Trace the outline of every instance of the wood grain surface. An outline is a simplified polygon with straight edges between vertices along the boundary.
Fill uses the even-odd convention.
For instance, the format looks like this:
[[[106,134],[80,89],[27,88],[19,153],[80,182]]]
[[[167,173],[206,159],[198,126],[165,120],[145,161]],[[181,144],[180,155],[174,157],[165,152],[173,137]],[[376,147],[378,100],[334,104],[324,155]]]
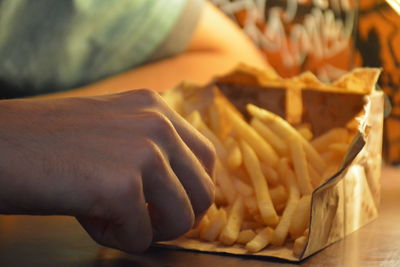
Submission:
[[[303,261],[299,265],[281,261],[211,254],[156,248],[151,248],[148,252],[138,255],[130,255],[111,249],[101,247],[94,243],[74,219],[69,217],[53,216],[49,217],[29,216],[0,216],[0,266],[147,266],[208,266],[227,266],[231,267],[240,266],[345,266],[400,266],[400,168],[384,167],[382,175],[382,200],[378,219],[347,237]]]

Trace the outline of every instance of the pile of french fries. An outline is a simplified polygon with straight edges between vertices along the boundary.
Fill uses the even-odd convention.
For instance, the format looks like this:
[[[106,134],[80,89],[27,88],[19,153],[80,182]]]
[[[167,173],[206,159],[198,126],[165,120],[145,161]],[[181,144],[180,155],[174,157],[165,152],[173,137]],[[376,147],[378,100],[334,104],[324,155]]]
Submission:
[[[255,253],[272,246],[288,245],[293,247],[293,253],[297,258],[301,255],[308,241],[308,229],[310,217],[312,191],[337,171],[353,137],[355,130],[352,126],[332,129],[324,134],[315,138],[309,125],[292,126],[287,121],[271,112],[251,104],[246,105],[251,118],[247,121],[217,89],[213,87],[211,101],[209,93],[207,101],[195,93],[186,96],[178,91],[166,97],[167,101],[189,122],[215,146],[217,157],[215,176],[216,191],[215,201],[197,226],[186,234],[186,238],[192,238],[227,246],[241,246],[251,253]]]

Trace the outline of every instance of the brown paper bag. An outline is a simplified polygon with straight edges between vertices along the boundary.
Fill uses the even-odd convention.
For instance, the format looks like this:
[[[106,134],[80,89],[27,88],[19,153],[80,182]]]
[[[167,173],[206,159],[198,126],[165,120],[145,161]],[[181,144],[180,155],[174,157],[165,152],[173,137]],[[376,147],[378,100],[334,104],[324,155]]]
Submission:
[[[312,196],[308,242],[300,257],[294,257],[292,250],[293,244],[289,242],[281,247],[268,247],[260,252],[249,254],[241,245],[225,246],[221,245],[216,242],[205,242],[183,237],[173,241],[161,242],[163,246],[202,251],[278,258],[293,261],[299,261],[337,241],[368,223],[377,217],[380,194],[380,176],[384,99],[383,93],[375,90],[375,83],[379,74],[379,69],[357,69],[330,85],[322,84],[312,74],[307,73],[291,79],[282,79],[274,73],[264,73],[245,66],[239,66],[236,70],[225,76],[216,79],[205,87],[198,87],[191,85],[182,85],[168,93],[166,97],[178,91],[183,99],[196,98],[196,108],[201,110],[201,106],[207,106],[218,97],[217,87],[246,118],[245,104],[251,103],[274,112],[293,124],[302,123],[310,124],[315,134],[320,135],[332,128],[345,126],[348,122],[357,117],[357,133],[339,170],[322,184],[314,189]],[[173,107],[179,111],[180,106]]]

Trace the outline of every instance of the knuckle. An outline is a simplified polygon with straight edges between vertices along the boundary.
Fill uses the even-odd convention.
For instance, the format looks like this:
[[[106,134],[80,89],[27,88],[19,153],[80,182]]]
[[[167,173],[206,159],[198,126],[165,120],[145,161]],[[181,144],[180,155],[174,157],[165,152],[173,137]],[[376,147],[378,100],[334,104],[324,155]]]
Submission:
[[[174,131],[174,127],[170,121],[165,115],[160,112],[154,111],[150,111],[152,112],[147,112],[148,125],[151,129],[154,132],[158,134],[170,133]]]
[[[135,97],[137,97],[141,98],[142,101],[149,106],[156,106],[161,105],[162,101],[161,100],[161,96],[156,92],[152,90],[148,89],[137,89],[139,90],[135,90]]]
[[[146,164],[150,164],[150,167],[153,168],[160,166],[162,166],[164,162],[164,157],[162,152],[156,143],[150,139],[145,139],[144,142],[143,157],[145,165]]]
[[[208,139],[203,138],[201,139],[202,145],[202,149],[200,157],[201,161],[207,172],[211,176],[213,176],[214,171],[215,163],[217,156],[215,148],[212,144]]]

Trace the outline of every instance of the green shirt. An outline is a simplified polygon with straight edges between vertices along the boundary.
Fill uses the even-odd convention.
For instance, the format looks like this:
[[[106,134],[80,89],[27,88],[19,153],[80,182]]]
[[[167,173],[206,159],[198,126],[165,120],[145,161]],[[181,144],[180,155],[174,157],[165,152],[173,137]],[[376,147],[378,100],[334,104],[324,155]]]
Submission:
[[[64,90],[78,87],[141,65],[148,62],[176,54],[184,50],[199,16],[201,0],[33,0],[0,0],[0,97],[17,97]]]

